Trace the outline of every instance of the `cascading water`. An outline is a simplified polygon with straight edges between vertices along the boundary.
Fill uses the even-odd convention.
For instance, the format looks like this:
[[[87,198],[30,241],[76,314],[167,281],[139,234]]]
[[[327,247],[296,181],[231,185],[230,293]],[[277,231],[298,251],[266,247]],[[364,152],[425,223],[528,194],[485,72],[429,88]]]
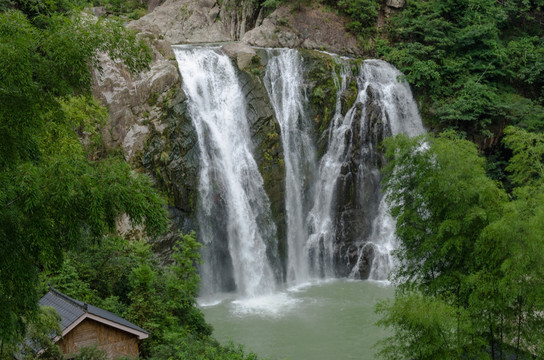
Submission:
[[[288,49],[266,50],[268,56],[264,84],[280,127],[285,169],[285,208],[288,252],[286,278],[288,283],[300,284],[313,277],[349,276],[355,278],[385,279],[393,264],[391,252],[395,247],[394,224],[380,190],[380,167],[383,161],[377,147],[386,136],[404,133],[413,136],[424,132],[409,86],[398,79],[403,75],[388,63],[377,60],[367,60],[362,63],[357,76],[357,96],[350,109],[342,108],[349,85],[354,78],[349,60],[334,57],[341,72],[332,74],[337,89],[335,113],[330,122],[327,150],[317,163],[312,137],[312,124],[305,110],[307,103],[301,56],[296,50]],[[200,153],[199,202],[198,217],[200,238],[205,245],[202,250],[204,261],[201,269],[202,295],[235,290],[242,296],[253,297],[269,293],[275,289],[279,268],[270,264],[278,264],[276,229],[271,217],[269,200],[263,188],[263,181],[251,151],[253,147],[246,112],[247,105],[231,60],[216,47],[174,47],[188,102],[188,111],[197,133]]]
[[[378,101],[383,110],[382,120],[390,127],[391,135],[393,136],[403,133],[411,137],[425,133],[417,106],[408,83],[400,80],[404,76],[401,72],[389,63],[379,60],[365,60],[362,65],[360,78],[364,81],[361,92],[365,92],[369,86],[376,92],[375,101]]]
[[[272,353],[262,352],[265,357],[282,353],[303,359],[357,358],[370,360],[375,356],[367,350],[375,340],[387,336],[366,325],[373,322],[373,301],[390,297],[392,289],[371,283],[336,280],[306,286],[307,280],[317,277],[349,276],[353,278],[384,280],[394,264],[390,255],[395,246],[395,225],[380,189],[380,168],[384,160],[377,147],[385,137],[403,132],[413,136],[424,131],[408,85],[399,81],[400,72],[385,62],[374,60],[362,62],[357,77],[352,72],[353,61],[333,57],[341,73],[331,72],[337,89],[335,112],[329,123],[327,148],[322,158],[317,161],[311,137],[316,133],[305,110],[310,107],[304,94],[306,85],[300,56],[296,50],[258,50],[258,54],[268,53],[264,85],[281,131],[281,144],[266,145],[284,150],[267,153],[270,157],[282,154],[285,168],[285,219],[287,227],[288,258],[285,277],[290,284],[303,284],[272,293],[276,285],[278,264],[276,230],[271,218],[269,200],[263,188],[263,181],[252,154],[251,131],[262,137],[263,126],[257,121],[248,126],[245,99],[231,60],[218,49],[193,47],[176,47],[175,52],[187,97],[188,111],[197,133],[200,153],[199,204],[198,216],[200,237],[204,243],[203,252],[204,263],[201,269],[203,295],[212,295],[200,303],[207,318],[225,338],[246,342],[246,346],[271,345]],[[259,96],[264,92],[255,71],[238,74],[246,85],[255,86]],[[270,109],[266,109],[259,121],[273,122]],[[230,290],[238,290],[234,296],[216,294]],[[367,346],[361,346],[360,339],[372,339]],[[267,102],[258,97],[258,107]],[[357,345],[348,350],[346,343]],[[250,102],[250,110],[255,110],[255,104]],[[292,347],[293,343],[305,345]]]
[[[395,224],[388,212],[388,207],[381,193],[379,184],[380,180],[379,165],[383,161],[376,147],[385,137],[402,133],[412,136],[425,132],[409,87],[398,79],[403,75],[388,63],[377,60],[367,60],[362,63],[357,81],[358,95],[353,105],[343,116],[341,112],[341,96],[346,90],[346,79],[348,75],[348,66],[343,66],[340,75],[341,82],[338,86],[336,110],[330,126],[328,148],[320,162],[314,207],[307,216],[311,231],[308,240],[308,246],[313,269],[319,270],[321,276],[330,276],[347,271],[346,275],[355,278],[386,279],[392,265],[391,251],[395,248]],[[366,224],[359,233],[353,234],[353,222]],[[339,203],[346,192],[350,194],[347,205]],[[348,269],[340,270],[347,265]]]
[[[341,64],[339,84],[335,73],[331,74],[337,85],[336,107],[329,131],[328,149],[320,161],[316,186],[315,197],[313,206],[307,217],[307,221],[310,231],[306,246],[309,253],[309,258],[314,275],[325,277],[330,277],[334,275],[333,263],[335,235],[335,216],[334,212],[335,189],[340,173],[346,148],[350,143],[345,141],[345,134],[351,126],[354,116],[355,115],[348,113],[344,118],[341,113],[341,95],[346,90],[349,67],[345,64]]]
[[[287,281],[291,283],[299,283],[309,279],[308,254],[304,245],[308,234],[305,222],[307,203],[306,194],[310,193],[311,183],[315,161],[315,151],[309,131],[311,125],[304,108],[306,99],[303,92],[303,85],[302,66],[299,53],[292,49],[268,50],[268,63],[264,80],[266,88],[280,126],[286,176],[285,203],[285,208],[287,219],[287,240],[288,248],[287,271]]]
[[[252,143],[246,113],[246,103],[231,60],[218,49],[207,47],[173,47],[183,81],[182,87],[188,98],[188,111],[197,133],[200,153],[199,214],[199,232],[204,245],[203,253],[204,263],[201,271],[203,294],[236,289],[240,295],[251,297],[269,293],[275,289],[275,277],[267,255],[267,249],[277,249],[276,228],[271,220],[269,200],[263,188],[263,181],[251,151]]]
[[[403,133],[413,137],[425,133],[417,107],[408,84],[399,80],[402,76],[401,72],[388,63],[378,60],[368,60],[362,63],[360,78],[362,83],[359,101],[367,107],[372,105],[381,109],[379,119],[383,125],[383,136],[393,136]],[[372,223],[372,231],[370,236],[364,244],[359,246],[357,264],[353,267],[350,276],[355,277],[366,248],[371,245],[373,249],[373,258],[368,278],[372,280],[385,280],[394,264],[394,260],[391,254],[396,247],[395,222],[389,213],[389,209],[384,196],[380,194],[377,214]],[[372,131],[376,134],[376,129],[371,129],[369,122],[361,122],[362,134]],[[376,154],[375,149],[368,149],[368,153]],[[369,146],[373,146],[373,142],[369,142]]]

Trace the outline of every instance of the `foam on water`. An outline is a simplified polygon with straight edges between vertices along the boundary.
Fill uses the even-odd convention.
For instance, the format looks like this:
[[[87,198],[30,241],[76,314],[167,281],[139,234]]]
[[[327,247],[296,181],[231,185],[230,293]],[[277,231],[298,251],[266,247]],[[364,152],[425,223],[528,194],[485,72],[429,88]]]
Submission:
[[[284,292],[279,292],[271,295],[262,296],[236,300],[231,303],[231,310],[234,315],[242,317],[250,315],[255,316],[260,316],[276,318],[288,315],[293,310],[303,303],[301,299],[297,299]]]
[[[297,292],[282,291],[277,297],[267,297],[254,301],[238,301],[234,303],[226,303],[202,309],[208,322],[215,328],[214,335],[220,342],[226,344],[230,341],[243,344],[246,350],[255,352],[260,358],[310,360],[373,360],[377,359],[372,348],[375,342],[389,335],[384,329],[374,326],[379,317],[374,312],[375,305],[378,301],[393,297],[393,288],[384,286],[379,283],[357,280],[338,279],[309,286]]]
[[[225,302],[232,301],[234,298],[235,294],[229,293],[216,293],[216,294],[199,297],[197,300],[197,303],[199,307],[204,308],[209,307],[213,307],[221,304]]]

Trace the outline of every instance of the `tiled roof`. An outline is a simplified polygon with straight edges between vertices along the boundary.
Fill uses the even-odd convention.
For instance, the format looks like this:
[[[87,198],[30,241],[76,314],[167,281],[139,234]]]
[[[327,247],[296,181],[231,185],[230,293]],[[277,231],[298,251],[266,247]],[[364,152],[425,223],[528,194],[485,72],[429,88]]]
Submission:
[[[132,323],[110,312],[74,299],[66,295],[51,287],[49,292],[45,296],[40,299],[39,304],[42,306],[49,306],[55,308],[61,319],[60,325],[63,332],[66,329],[75,322],[82,316],[87,313],[97,316],[101,318],[146,334],[148,334],[148,332]]]

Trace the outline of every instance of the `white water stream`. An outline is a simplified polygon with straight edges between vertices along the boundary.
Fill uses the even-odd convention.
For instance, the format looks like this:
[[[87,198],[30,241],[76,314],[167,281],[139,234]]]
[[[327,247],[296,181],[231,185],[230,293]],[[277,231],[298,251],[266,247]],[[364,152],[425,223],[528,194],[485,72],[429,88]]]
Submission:
[[[319,164],[315,198],[312,209],[307,215],[307,220],[310,232],[306,245],[310,254],[311,267],[323,277],[334,277],[333,259],[336,235],[335,218],[335,190],[342,166],[352,141],[346,141],[346,133],[351,128],[355,115],[354,107],[343,117],[341,113],[341,96],[347,86],[347,77],[350,73],[348,63],[341,63],[340,80],[336,79],[336,74],[331,74],[337,85],[336,105],[334,114],[330,123],[328,149],[321,159]]]
[[[383,110],[382,115],[382,123],[390,127],[390,135],[394,136],[403,133],[411,137],[425,133],[417,106],[408,83],[401,81],[402,73],[390,64],[380,60],[367,60],[362,63],[360,80],[364,81],[360,91],[361,101],[365,104],[369,86],[374,93],[374,100],[381,102],[380,106]],[[374,246],[374,257],[368,279],[375,280],[386,280],[389,274],[395,265],[395,261],[392,255],[397,246],[397,241],[395,235],[395,228],[396,224],[389,212],[389,207],[385,200],[385,196],[381,195],[378,213],[372,224],[372,233],[367,243],[359,249],[359,262],[365,246]],[[355,269],[359,266],[356,263]]]
[[[173,47],[183,80],[182,86],[189,100],[189,114],[197,132],[200,151],[200,214],[199,218],[200,236],[205,244],[204,261],[202,269],[203,291],[210,293],[221,291],[220,282],[226,267],[213,266],[226,260],[215,258],[226,254],[214,250],[217,242],[226,236],[234,280],[238,295],[250,297],[266,294],[274,291],[276,284],[272,269],[267,258],[267,246],[274,247],[276,243],[276,230],[270,216],[270,204],[263,187],[263,180],[251,152],[252,144],[246,113],[246,103],[234,68],[230,59],[217,49],[206,47]],[[225,216],[223,221],[217,220]]]
[[[308,200],[305,195],[309,193],[315,165],[315,151],[309,131],[311,130],[311,123],[304,109],[307,100],[304,95],[304,85],[301,60],[299,53],[293,49],[268,50],[269,58],[264,82],[278,121],[280,125],[286,175],[285,204],[287,223],[287,240],[288,248],[287,271],[287,282],[297,284],[308,280],[310,276],[309,270],[308,253],[305,243],[308,236],[305,220]]]

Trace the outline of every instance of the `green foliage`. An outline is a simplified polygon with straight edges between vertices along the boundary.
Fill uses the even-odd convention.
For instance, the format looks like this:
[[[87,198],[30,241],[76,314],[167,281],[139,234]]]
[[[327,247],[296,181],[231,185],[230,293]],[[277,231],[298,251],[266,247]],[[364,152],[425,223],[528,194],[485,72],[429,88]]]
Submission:
[[[44,115],[45,124],[37,140],[42,156],[51,156],[61,154],[68,156],[86,157],[92,160],[102,157],[106,154],[101,131],[108,119],[107,109],[103,107],[93,98],[89,96],[71,96],[59,99],[60,108]]]
[[[396,271],[395,279],[400,282],[394,303],[380,305],[377,310],[383,316],[380,325],[394,328],[394,335],[382,343],[381,355],[386,358],[425,359],[439,358],[452,359],[463,357],[478,359],[533,355],[542,357],[544,336],[540,330],[544,324],[542,313],[544,306],[544,189],[540,167],[543,155],[541,135],[510,127],[506,131],[505,144],[512,149],[513,155],[506,169],[511,172],[512,183],[516,185],[510,200],[496,183],[485,176],[483,160],[478,156],[475,146],[448,133],[436,138],[429,136],[412,139],[401,136],[386,141],[387,156],[391,161],[385,171],[385,183],[393,215],[397,220],[397,235],[401,242],[397,255],[403,265]]]
[[[109,15],[127,17],[130,19],[137,19],[147,14],[147,2],[138,0],[93,0],[92,2],[94,6],[102,6],[105,8]]]
[[[52,307],[42,307],[35,318],[31,320],[27,319],[24,320],[27,327],[27,333],[25,339],[19,338],[19,344],[15,346],[11,345],[12,348],[5,353],[0,353],[0,357],[5,358],[9,358],[11,354],[16,354],[19,359],[30,360],[35,359],[35,349],[39,349],[43,350],[41,357],[45,359],[57,359],[62,358],[62,353],[59,347],[51,340],[56,336],[62,335],[61,329],[59,325],[60,317]]]
[[[73,360],[108,360],[110,359],[106,351],[97,347],[96,345],[92,345],[87,347],[83,347],[76,353],[70,358]],[[116,360],[134,360],[138,358],[130,356],[125,356],[123,357],[117,357]]]
[[[58,271],[42,274],[42,283],[50,283],[55,287],[70,296],[113,312],[142,327],[150,333],[150,337],[140,345],[140,355],[146,357],[160,349],[170,348],[169,341],[179,344],[183,341],[189,341],[196,347],[207,346],[214,343],[209,337],[211,333],[211,327],[205,323],[204,317],[196,305],[200,279],[195,268],[200,261],[199,246],[194,233],[182,234],[173,248],[172,263],[166,266],[159,265],[148,243],[140,241],[130,241],[117,236],[107,237],[100,242],[88,241],[81,241],[78,247],[67,253],[62,267]],[[214,344],[217,349],[222,351],[218,344]],[[191,347],[185,351],[193,351]]]
[[[377,19],[379,10],[381,6],[381,0],[339,0],[336,6],[351,17],[352,21],[347,24],[348,30],[364,35],[368,35],[369,29],[374,29]]]
[[[264,0],[261,4],[262,7],[266,8],[270,8],[272,9],[277,7],[282,1],[283,0]]]
[[[540,358],[544,355],[543,343],[544,335],[539,331],[544,325],[542,314],[544,307],[544,216],[544,187],[535,188],[523,187],[516,190],[517,199],[505,204],[503,216],[484,230],[476,253],[483,266],[469,278],[468,284],[472,290],[470,297],[470,309],[481,328],[487,329],[501,343],[508,343],[514,339],[515,349],[529,349]],[[484,312],[489,315],[482,318]]]
[[[66,13],[70,11],[74,6],[83,4],[83,1],[57,0],[12,0],[11,3],[11,7],[22,11],[27,17],[32,18],[43,15],[47,16],[51,15],[55,13]]]
[[[98,65],[99,53],[105,52],[115,59],[122,60],[130,71],[137,71],[146,67],[150,59],[150,50],[114,21],[90,21],[73,10],[73,2],[49,1],[16,1],[11,9],[0,13],[0,97],[0,274],[0,340],[9,343],[15,341],[25,328],[24,319],[31,322],[37,313],[38,294],[36,290],[39,270],[56,270],[62,263],[63,251],[86,239],[100,240],[103,235],[114,231],[117,216],[125,212],[135,224],[143,225],[149,234],[156,234],[164,230],[167,221],[162,199],[152,188],[149,179],[135,173],[120,159],[104,158],[99,134],[107,113],[90,97],[91,67]],[[65,271],[68,280],[73,274],[68,265]],[[83,292],[87,291],[83,285],[77,288]]]
[[[170,333],[163,343],[157,347],[150,358],[150,360],[190,360],[194,359],[207,360],[257,360],[257,356],[253,353],[245,354],[244,349],[240,346],[236,346],[232,344],[225,346],[221,346],[214,340],[210,338],[201,338],[190,334],[176,333]]]
[[[76,360],[108,360],[108,357],[106,351],[98,348],[99,347],[93,346],[89,346],[91,347],[84,347],[79,350],[74,356],[73,359]]]
[[[172,256],[173,264],[167,268],[166,277],[166,289],[168,297],[167,307],[172,310],[173,314],[187,324],[189,324],[189,329],[194,332],[210,335],[211,331],[204,322],[203,318],[198,319],[199,315],[193,311],[196,304],[195,300],[198,295],[200,287],[200,277],[196,271],[196,265],[200,263],[200,254],[198,251],[200,245],[196,240],[196,234],[193,232],[189,234],[181,235],[182,241],[178,242],[174,247]]]
[[[508,127],[505,131],[504,143],[513,151],[513,156],[506,170],[512,173],[511,178],[513,182],[518,185],[529,185],[534,186],[543,184],[544,176],[544,134],[540,133],[532,133],[525,130],[513,127]]]
[[[404,264],[396,275],[397,279],[403,279],[400,289],[419,289],[426,295],[435,295],[443,293],[457,292],[464,277],[473,268],[473,262],[469,255],[473,252],[475,242],[483,228],[499,217],[502,203],[505,198],[504,192],[498,188],[496,183],[486,177],[483,158],[479,157],[475,145],[468,141],[456,138],[449,132],[437,138],[429,136],[410,139],[405,136],[385,140],[387,150],[386,155],[390,161],[385,170],[385,184],[388,200],[392,205],[391,214],[397,218],[397,236],[402,240],[398,253]]]
[[[525,123],[532,128],[542,129],[544,125],[542,117],[543,84],[541,75],[544,69],[541,55],[544,50],[542,39],[543,32],[534,16],[541,16],[541,5],[535,2],[523,1],[467,0],[430,1],[415,0],[407,2],[405,8],[388,22],[383,37],[376,41],[376,54],[395,64],[405,74],[406,78],[417,90],[427,104],[424,115],[436,126],[443,128],[451,127],[468,132],[490,134],[486,131],[493,126],[502,123],[521,124]],[[523,114],[519,110],[519,103],[523,103]]]
[[[35,308],[37,301],[36,287],[38,266],[52,270],[62,263],[62,249],[68,248],[85,238],[100,239],[104,233],[114,231],[118,214],[127,213],[135,224],[144,224],[150,233],[157,233],[163,230],[166,222],[162,198],[152,190],[149,179],[134,174],[126,163],[118,160],[104,160],[92,163],[82,159],[64,157],[60,154],[38,164],[24,163],[11,170],[0,173],[2,188],[0,199],[2,206],[0,213],[2,253],[0,257],[0,301],[3,310],[10,314],[24,314]],[[2,326],[14,325],[12,321],[5,321]],[[6,331],[12,332],[14,328],[8,327]]]
[[[100,52],[108,52],[112,58],[122,60],[130,71],[137,71],[146,67],[151,57],[149,48],[118,24],[111,21],[99,21],[95,23],[74,15],[67,17],[55,14],[48,17],[43,16],[33,19],[40,24],[36,27],[19,11],[0,12],[0,51],[3,55],[0,60],[0,169],[11,166],[19,161],[37,161],[42,154],[36,141],[48,123],[48,116],[63,121],[62,105],[70,107],[70,100],[61,105],[63,97],[68,97],[77,93],[88,92],[92,79],[89,66],[99,66],[98,57]]]
[[[422,360],[447,359],[453,360],[463,358],[469,354],[479,359],[489,359],[488,355],[483,351],[485,343],[481,342],[463,311],[433,297],[426,297],[416,292],[397,296],[393,302],[385,301],[378,304],[375,311],[383,317],[378,323],[379,326],[389,327],[394,330],[394,335],[382,340],[378,344],[381,349],[378,355],[384,359],[418,359]]]

